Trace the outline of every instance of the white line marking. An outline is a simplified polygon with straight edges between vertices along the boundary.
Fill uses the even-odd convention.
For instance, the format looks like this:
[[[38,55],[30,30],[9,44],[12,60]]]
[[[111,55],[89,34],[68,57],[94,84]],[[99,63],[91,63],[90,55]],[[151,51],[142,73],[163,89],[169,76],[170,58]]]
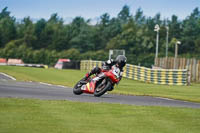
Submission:
[[[173,99],[163,97],[154,97],[156,98],[166,100],[175,100]]]
[[[54,85],[57,86],[61,87],[66,88],[65,86],[61,85]]]
[[[174,101],[178,101],[175,99],[173,99],[161,97],[155,97],[157,98],[165,100]]]
[[[56,86],[66,88],[66,86],[60,85],[53,85],[48,83],[40,82],[39,83],[41,84],[51,86]],[[15,78],[11,76],[1,72],[0,73],[1,74],[13,80],[17,80]],[[3,81],[6,81],[4,78]],[[30,82],[34,82],[32,81],[27,81]]]
[[[15,78],[11,76],[1,72],[0,73],[1,74],[13,80],[17,80]]]
[[[52,84],[45,83],[43,82],[39,82],[40,84],[52,86]]]
[[[190,101],[186,101],[177,99],[172,99],[168,98],[156,97],[157,98],[167,100],[175,101],[179,101],[187,103],[191,102]]]
[[[55,86],[59,87],[66,88],[66,86],[60,85],[48,84],[50,83],[38,82],[41,84],[51,86]]]

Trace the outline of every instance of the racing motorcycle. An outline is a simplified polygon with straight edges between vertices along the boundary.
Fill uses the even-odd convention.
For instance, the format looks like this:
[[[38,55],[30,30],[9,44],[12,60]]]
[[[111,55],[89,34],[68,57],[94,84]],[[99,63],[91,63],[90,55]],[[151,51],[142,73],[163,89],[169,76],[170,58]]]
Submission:
[[[83,93],[92,94],[94,94],[94,96],[99,97],[106,93],[108,91],[112,91],[113,89],[115,84],[118,84],[121,78],[121,74],[122,74],[119,68],[115,66],[112,66],[112,69],[108,70],[109,71],[101,70],[101,73],[100,73],[93,77],[89,77],[86,81],[82,79],[74,86],[73,91],[74,94],[79,95]],[[99,78],[102,77],[104,78]]]

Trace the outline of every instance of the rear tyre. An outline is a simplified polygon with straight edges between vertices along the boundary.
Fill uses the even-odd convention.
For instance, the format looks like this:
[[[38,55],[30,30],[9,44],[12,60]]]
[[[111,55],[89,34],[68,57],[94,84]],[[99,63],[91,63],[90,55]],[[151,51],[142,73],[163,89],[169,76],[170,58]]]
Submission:
[[[110,81],[108,81],[105,79],[99,84],[98,84],[94,92],[94,96],[99,97],[103,95],[105,93],[110,89],[112,85]]]
[[[80,80],[74,87],[73,89],[73,93],[76,95],[79,95],[83,93],[83,90],[82,92],[81,88],[83,84],[82,85]]]

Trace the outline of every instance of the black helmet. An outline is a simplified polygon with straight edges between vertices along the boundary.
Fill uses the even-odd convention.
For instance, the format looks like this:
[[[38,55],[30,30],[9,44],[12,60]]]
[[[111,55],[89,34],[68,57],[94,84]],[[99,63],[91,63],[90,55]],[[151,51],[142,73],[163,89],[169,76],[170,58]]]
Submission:
[[[120,68],[123,68],[126,64],[126,62],[127,58],[123,55],[119,55],[117,56],[115,62],[116,60],[116,64],[118,64]]]

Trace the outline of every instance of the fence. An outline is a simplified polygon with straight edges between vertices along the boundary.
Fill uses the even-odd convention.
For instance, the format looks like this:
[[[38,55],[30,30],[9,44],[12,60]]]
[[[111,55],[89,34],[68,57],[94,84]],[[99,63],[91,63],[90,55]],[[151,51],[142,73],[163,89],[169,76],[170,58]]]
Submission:
[[[138,66],[127,64],[124,69],[123,77],[129,78],[130,79],[142,81],[150,83],[160,84],[175,85],[187,85],[189,84],[188,77],[188,73],[187,69],[180,69],[176,70],[170,69],[171,70],[165,69],[152,69]],[[94,61],[85,60],[81,61],[81,70],[90,70],[94,67],[97,66],[101,67],[102,63],[101,61]]]
[[[154,61],[156,62],[155,66],[158,67],[164,68],[167,69],[171,69],[175,68],[180,69],[185,69],[189,70],[190,74],[190,80],[193,82],[200,82],[200,60],[192,59],[181,58],[177,58],[176,60],[173,58],[158,58]]]

